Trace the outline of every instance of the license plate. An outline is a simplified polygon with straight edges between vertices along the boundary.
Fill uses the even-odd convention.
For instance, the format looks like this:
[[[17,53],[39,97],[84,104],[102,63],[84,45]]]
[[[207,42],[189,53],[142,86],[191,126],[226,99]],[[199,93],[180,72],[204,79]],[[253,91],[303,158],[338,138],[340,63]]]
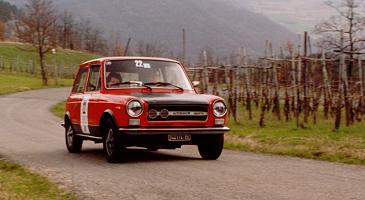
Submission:
[[[168,141],[191,141],[191,135],[185,134],[187,135],[168,135]]]

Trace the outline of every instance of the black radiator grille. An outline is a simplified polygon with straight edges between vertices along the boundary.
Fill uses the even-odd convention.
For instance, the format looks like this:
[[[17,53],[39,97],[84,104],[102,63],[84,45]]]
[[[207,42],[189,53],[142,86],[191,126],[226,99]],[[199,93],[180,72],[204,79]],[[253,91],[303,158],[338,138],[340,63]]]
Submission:
[[[172,112],[177,111],[184,115],[185,114],[190,112],[191,113],[188,117],[188,115],[182,116],[176,116],[170,115],[166,118],[161,117],[161,115],[157,115],[157,117],[153,118],[151,118],[148,114],[148,120],[151,121],[206,121],[208,116],[207,114],[208,112],[208,105],[149,105],[148,112],[149,114],[152,109],[159,113],[163,110],[167,110],[171,113]],[[203,115],[201,114],[206,113]],[[196,115],[193,114],[196,113]]]

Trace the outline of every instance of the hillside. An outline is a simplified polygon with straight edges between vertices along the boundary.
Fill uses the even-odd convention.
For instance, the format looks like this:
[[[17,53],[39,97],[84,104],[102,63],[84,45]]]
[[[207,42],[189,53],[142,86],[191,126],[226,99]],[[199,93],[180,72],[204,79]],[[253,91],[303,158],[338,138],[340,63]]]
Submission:
[[[60,10],[67,9],[74,13],[75,16],[90,20],[104,30],[106,36],[110,36],[113,32],[118,32],[125,42],[129,36],[133,38],[132,44],[136,45],[137,41],[144,41],[160,43],[177,53],[181,53],[182,46],[181,37],[182,28],[185,28],[187,32],[187,50],[190,57],[196,58],[196,56],[202,48],[210,47],[219,55],[227,55],[241,46],[247,47],[251,54],[262,54],[265,40],[271,40],[277,46],[295,37],[292,33],[282,26],[277,24],[260,14],[256,14],[242,7],[237,7],[225,1],[215,0],[186,0],[182,1],[176,0],[140,0],[136,1],[124,0],[110,0],[106,1],[92,0],[77,1],[69,0],[58,0],[54,2],[58,5]],[[25,1],[23,0],[10,1],[19,4]]]
[[[30,65],[35,64],[36,69],[35,73],[39,73],[39,65],[38,56],[34,48],[27,44],[18,43],[0,42],[0,71],[9,71],[13,68],[12,70],[21,71],[25,71],[30,70]],[[71,78],[75,72],[76,69],[79,64],[91,59],[98,57],[100,56],[80,51],[75,51],[64,49],[57,49],[55,54],[47,54],[47,58],[46,63],[50,66],[49,72],[52,72],[55,65],[59,67],[58,71],[59,70],[61,74]]]

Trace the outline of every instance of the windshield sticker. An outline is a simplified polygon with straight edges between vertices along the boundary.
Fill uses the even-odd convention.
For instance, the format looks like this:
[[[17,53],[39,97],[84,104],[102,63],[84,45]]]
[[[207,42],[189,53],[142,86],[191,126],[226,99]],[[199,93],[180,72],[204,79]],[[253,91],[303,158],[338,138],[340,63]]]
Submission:
[[[143,63],[143,61],[141,60],[135,60],[134,63],[135,61],[135,65],[137,68],[141,68],[150,69],[151,68],[151,64],[149,63]]]
[[[107,61],[106,64],[107,66],[112,65],[112,62],[111,61]]]
[[[151,67],[150,63],[143,63],[144,68],[148,69],[152,68]]]

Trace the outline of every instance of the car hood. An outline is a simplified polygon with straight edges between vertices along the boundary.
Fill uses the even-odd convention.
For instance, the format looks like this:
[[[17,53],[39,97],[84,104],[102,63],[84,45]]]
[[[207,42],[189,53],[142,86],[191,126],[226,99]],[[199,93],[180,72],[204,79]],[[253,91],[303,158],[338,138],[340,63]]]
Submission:
[[[197,94],[187,93],[133,93],[130,95],[140,98],[149,104],[192,104],[207,105],[214,96],[210,95]]]

